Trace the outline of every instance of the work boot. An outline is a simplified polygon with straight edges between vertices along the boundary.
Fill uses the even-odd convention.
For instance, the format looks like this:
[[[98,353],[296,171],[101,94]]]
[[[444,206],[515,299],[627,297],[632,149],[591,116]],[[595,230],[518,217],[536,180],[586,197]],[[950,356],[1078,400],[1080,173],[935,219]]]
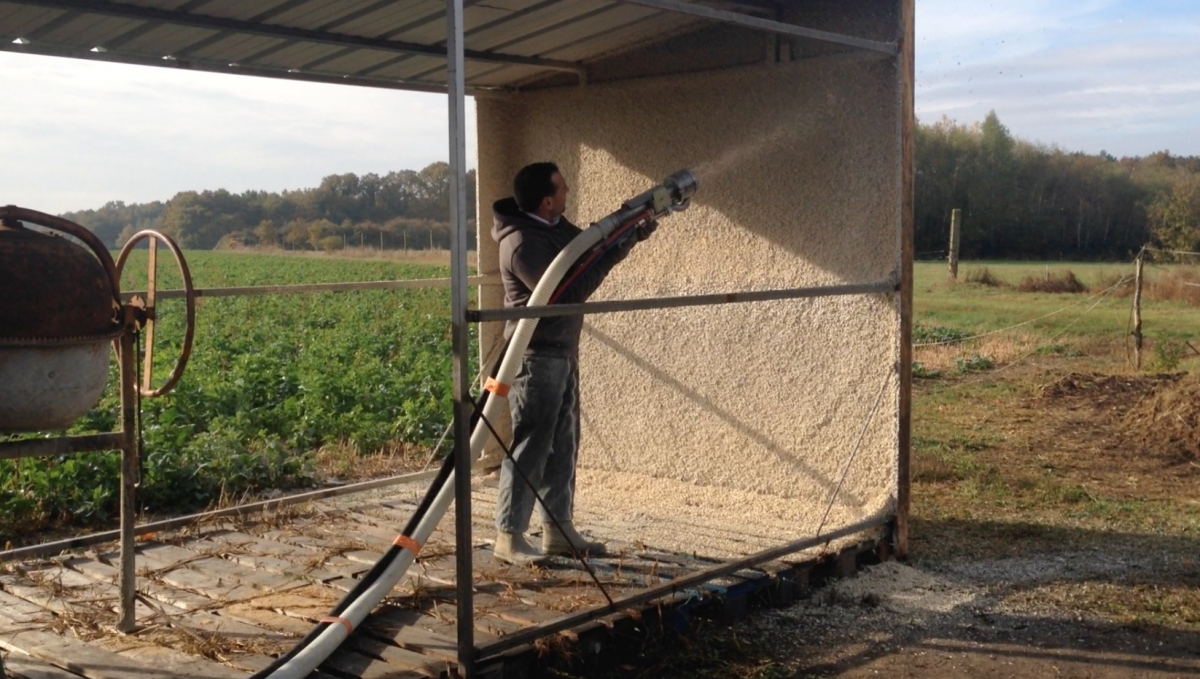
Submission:
[[[542,566],[548,563],[546,556],[526,541],[525,536],[519,533],[511,533],[500,531],[497,535],[493,551],[494,558],[507,563],[520,566]]]
[[[544,524],[542,543],[542,551],[548,555],[573,555],[572,546],[580,553],[585,553],[594,556],[604,555],[606,551],[605,543],[598,541],[591,541],[582,536],[574,527],[571,521],[562,521],[558,523],[562,528],[561,533],[553,523]]]

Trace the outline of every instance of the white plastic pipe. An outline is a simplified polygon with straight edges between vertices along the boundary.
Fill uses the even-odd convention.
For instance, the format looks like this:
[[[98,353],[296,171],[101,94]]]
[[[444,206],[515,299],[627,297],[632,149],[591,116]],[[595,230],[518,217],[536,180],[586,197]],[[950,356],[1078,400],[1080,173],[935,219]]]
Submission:
[[[311,643],[268,676],[272,679],[301,679],[307,676],[331,655],[404,576],[417,555],[410,549],[405,549],[374,582],[339,616],[349,624],[331,624]],[[570,242],[555,258],[538,283],[527,303],[528,307],[545,306],[562,279],[580,257],[609,236],[636,210],[622,210],[591,226]],[[496,377],[497,382],[507,385],[516,377],[525,351],[540,319],[526,318],[519,321]],[[446,512],[454,498],[454,474],[451,472],[411,538],[423,546]],[[472,434],[470,442],[472,462],[479,460],[491,434],[483,419],[492,420],[507,400],[493,393],[484,406],[483,415]]]

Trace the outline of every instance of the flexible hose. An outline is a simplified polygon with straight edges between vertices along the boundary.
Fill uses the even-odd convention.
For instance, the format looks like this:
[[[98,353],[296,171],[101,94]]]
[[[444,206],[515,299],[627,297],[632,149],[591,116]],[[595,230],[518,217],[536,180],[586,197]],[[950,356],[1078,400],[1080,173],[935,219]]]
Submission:
[[[329,657],[403,577],[416,557],[416,550],[427,541],[454,498],[453,455],[447,457],[416,512],[395,544],[325,618],[288,653],[254,675],[252,679],[300,679],[308,675]],[[553,291],[575,262],[639,212],[623,210],[586,229],[562,250],[543,275],[527,303],[529,307],[546,306]],[[520,368],[521,360],[539,320],[534,317],[519,320],[494,380],[505,385],[511,384]],[[490,435],[487,427],[478,422],[470,439],[471,460],[478,461]],[[483,417],[490,420],[496,417],[505,400],[488,398],[482,409]]]

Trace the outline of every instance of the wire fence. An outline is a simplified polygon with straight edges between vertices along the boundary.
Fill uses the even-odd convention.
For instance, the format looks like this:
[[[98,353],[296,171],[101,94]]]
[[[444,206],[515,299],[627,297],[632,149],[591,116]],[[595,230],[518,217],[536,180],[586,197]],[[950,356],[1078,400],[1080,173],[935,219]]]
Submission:
[[[1171,276],[1166,284],[1169,290],[1154,292],[1163,283],[1157,279],[1147,280],[1142,271],[1144,265],[1163,271],[1172,272],[1179,270],[1169,267],[1169,263],[1156,265],[1149,262],[1149,253],[1161,253],[1179,257],[1200,257],[1200,252],[1157,247],[1146,244],[1133,258],[1133,271],[1122,273],[1117,281],[1098,291],[1049,312],[993,330],[935,341],[913,343],[914,349],[959,345],[1010,332],[1044,320],[1056,317],[1085,305],[1084,310],[1059,327],[1052,326],[1053,332],[1038,346],[998,368],[979,373],[993,375],[1023,362],[1041,351],[1047,342],[1051,343],[1067,333],[1085,317],[1111,298],[1122,288],[1133,285],[1135,289],[1124,334],[1126,361],[1136,369],[1141,369],[1142,330],[1141,315],[1144,289],[1148,289],[1153,299],[1177,299],[1170,290],[1200,288],[1200,281],[1186,279],[1195,276],[1189,273]],[[1183,345],[1199,356],[1200,352],[1191,342],[1176,337],[1167,329],[1167,339]],[[1195,301],[1196,296],[1190,293],[1181,298]]]
[[[1122,275],[1121,279],[1116,283],[1102,291],[1064,306],[1054,311],[1018,323],[994,330],[963,337],[932,342],[914,343],[913,348],[921,348],[962,343],[1007,332],[1054,316],[1086,303],[1091,300],[1101,296],[1107,297],[1114,290],[1133,281],[1132,276]],[[1089,307],[1085,314],[1096,306]],[[1072,325],[1079,320],[1078,316],[1072,323]]]

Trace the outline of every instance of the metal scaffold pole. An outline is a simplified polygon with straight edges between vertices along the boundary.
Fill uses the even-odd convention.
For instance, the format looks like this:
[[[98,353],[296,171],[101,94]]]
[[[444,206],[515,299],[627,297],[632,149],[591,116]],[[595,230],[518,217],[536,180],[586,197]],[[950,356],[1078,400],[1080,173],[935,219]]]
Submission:
[[[455,510],[458,660],[460,677],[474,677],[473,565],[472,561],[470,428],[471,402],[468,373],[469,329],[467,318],[467,270],[465,112],[463,0],[447,0],[447,52],[450,165],[450,199],[452,306],[452,360],[454,409],[453,418],[453,453],[455,461]]]

